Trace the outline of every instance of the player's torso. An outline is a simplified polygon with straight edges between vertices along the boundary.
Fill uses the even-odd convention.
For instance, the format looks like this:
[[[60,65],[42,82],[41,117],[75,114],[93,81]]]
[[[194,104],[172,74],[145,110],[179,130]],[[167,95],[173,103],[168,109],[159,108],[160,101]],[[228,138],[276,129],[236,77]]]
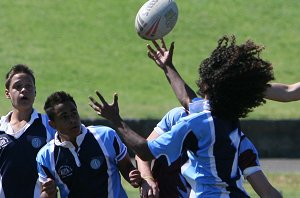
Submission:
[[[64,185],[68,185],[67,186],[69,193],[68,197],[108,197],[109,193],[109,180],[115,180],[113,185],[119,186],[120,178],[115,179],[115,174],[118,174],[118,170],[116,164],[112,163],[108,156],[105,155],[98,142],[92,134],[88,132],[85,137],[79,148],[75,151],[71,151],[70,149],[61,147],[56,145],[54,151],[55,169]]]
[[[0,168],[2,189],[1,193],[5,193],[5,197],[27,197],[25,196],[33,197],[33,192],[37,179],[37,173],[36,160],[35,160],[37,153],[43,145],[45,145],[47,138],[47,133],[45,127],[42,122],[40,118],[37,118],[26,130],[20,137],[16,138],[14,136],[7,134],[2,130],[0,130]],[[16,190],[16,186],[18,186],[18,190]]]

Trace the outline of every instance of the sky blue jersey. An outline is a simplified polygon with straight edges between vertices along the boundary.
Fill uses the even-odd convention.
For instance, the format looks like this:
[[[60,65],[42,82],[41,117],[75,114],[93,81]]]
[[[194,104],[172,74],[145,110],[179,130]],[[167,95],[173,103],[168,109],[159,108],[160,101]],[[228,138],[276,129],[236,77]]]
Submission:
[[[210,115],[209,107],[207,101],[198,101],[198,104],[201,103],[200,107],[206,107],[201,109],[200,113],[195,113],[182,119],[175,125],[171,129],[165,126],[160,127],[171,131],[164,133],[158,138],[147,143],[153,155],[157,158],[164,156],[169,164],[177,159],[182,153],[187,151],[189,159],[187,163],[182,166],[182,173],[191,185],[193,189],[190,196],[203,197],[230,197],[230,195],[236,195],[242,197],[248,197],[242,186],[242,173],[247,173],[246,176],[260,170],[259,165],[257,152],[255,148],[239,129],[239,122],[228,122],[215,118]],[[159,123],[168,123],[164,121]]]

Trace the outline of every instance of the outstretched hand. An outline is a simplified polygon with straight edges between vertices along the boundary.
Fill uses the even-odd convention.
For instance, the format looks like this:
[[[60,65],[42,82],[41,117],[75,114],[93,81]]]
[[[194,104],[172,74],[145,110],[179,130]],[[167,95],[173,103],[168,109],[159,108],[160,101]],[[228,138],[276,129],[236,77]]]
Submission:
[[[161,46],[154,40],[152,42],[156,49],[156,50],[152,48],[149,44],[147,44],[148,52],[148,57],[152,59],[159,67],[163,69],[167,66],[169,66],[173,64],[172,61],[174,46],[174,42],[171,43],[169,51],[167,48],[163,38],[159,40],[161,41]]]
[[[113,102],[112,104],[108,104],[104,98],[100,93],[99,91],[96,91],[96,93],[102,104],[101,104],[95,100],[92,96],[89,96],[89,98],[91,102],[89,105],[96,111],[96,113],[104,118],[113,122],[117,122],[117,121],[121,120],[119,113],[118,100],[118,95],[115,93],[113,97]]]

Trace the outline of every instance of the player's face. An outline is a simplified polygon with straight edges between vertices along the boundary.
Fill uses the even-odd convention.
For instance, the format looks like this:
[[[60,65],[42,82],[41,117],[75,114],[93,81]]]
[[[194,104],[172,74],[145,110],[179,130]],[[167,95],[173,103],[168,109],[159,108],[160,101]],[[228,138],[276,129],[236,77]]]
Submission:
[[[20,73],[16,74],[12,77],[11,82],[9,88],[5,90],[5,94],[7,98],[11,100],[12,105],[15,109],[22,110],[31,110],[35,99],[36,92],[34,82],[31,76],[25,73]]]
[[[55,128],[56,128],[60,135],[64,137],[64,139],[71,139],[75,138],[80,134],[81,124],[80,116],[79,115],[76,107],[73,103],[68,101],[69,102],[61,103],[59,104],[54,106],[54,110],[55,114],[54,120],[50,122],[51,126]]]

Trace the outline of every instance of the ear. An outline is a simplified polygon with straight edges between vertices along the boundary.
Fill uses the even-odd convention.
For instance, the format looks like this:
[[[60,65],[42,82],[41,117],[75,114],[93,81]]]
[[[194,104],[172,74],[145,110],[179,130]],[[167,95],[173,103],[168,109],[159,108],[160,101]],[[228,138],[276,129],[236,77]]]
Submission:
[[[10,96],[9,90],[7,89],[5,89],[5,95],[7,99],[8,99],[12,98]]]
[[[56,126],[54,121],[50,120],[48,120],[49,125],[53,128],[56,129]]]

